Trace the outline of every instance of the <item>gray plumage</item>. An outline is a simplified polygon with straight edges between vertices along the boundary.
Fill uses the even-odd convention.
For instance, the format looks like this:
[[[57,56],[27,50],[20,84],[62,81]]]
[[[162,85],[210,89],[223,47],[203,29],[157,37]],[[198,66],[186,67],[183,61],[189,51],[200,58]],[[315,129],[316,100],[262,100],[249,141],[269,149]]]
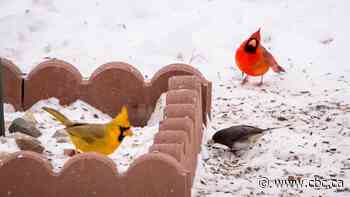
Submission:
[[[217,131],[213,136],[212,139],[213,142],[225,145],[232,149],[234,147],[235,143],[249,143],[251,142],[251,138],[257,136],[262,136],[258,134],[262,134],[265,131],[271,129],[261,129],[256,127],[245,125],[236,125],[238,126],[234,126]]]

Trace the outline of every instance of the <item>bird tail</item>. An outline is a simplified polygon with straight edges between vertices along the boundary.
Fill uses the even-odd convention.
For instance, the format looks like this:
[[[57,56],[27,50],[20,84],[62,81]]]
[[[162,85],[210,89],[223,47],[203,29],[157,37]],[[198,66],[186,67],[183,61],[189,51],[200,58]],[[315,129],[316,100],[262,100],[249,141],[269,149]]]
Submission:
[[[264,129],[261,130],[263,131],[276,130],[277,129],[286,128],[291,126],[291,124],[287,124],[287,125],[279,127],[272,127]]]
[[[61,113],[54,109],[47,107],[42,107],[42,109],[50,114],[55,117],[58,121],[62,123],[63,125],[68,126],[73,124],[68,118]]]
[[[272,70],[277,73],[286,72],[285,69],[277,64],[275,64],[271,66]]]

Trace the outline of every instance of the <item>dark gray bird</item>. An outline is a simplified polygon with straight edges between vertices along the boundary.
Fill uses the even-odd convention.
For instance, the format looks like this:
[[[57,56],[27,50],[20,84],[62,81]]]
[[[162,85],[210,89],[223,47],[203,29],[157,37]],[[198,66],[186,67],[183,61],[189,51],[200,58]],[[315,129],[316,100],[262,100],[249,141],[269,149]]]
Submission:
[[[236,151],[244,148],[252,144],[255,144],[260,137],[263,136],[263,132],[268,130],[277,129],[279,128],[273,128],[261,129],[256,127],[245,125],[236,125],[238,126],[234,126],[220,130],[215,133],[212,138],[208,143],[210,144],[214,143],[218,143],[224,145],[225,145],[234,151]]]

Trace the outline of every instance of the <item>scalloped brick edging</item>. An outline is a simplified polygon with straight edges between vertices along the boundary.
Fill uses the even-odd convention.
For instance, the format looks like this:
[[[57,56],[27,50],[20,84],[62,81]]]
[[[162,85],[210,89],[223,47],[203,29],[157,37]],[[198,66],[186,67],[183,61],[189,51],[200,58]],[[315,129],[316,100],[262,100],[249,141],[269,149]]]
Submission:
[[[26,109],[38,100],[54,96],[58,97],[63,104],[67,104],[79,98],[88,102],[99,109],[108,110],[103,107],[120,107],[120,103],[105,104],[107,103],[100,103],[93,93],[98,93],[99,97],[107,95],[113,97],[122,94],[131,99],[124,101],[129,107],[134,107],[136,112],[145,112],[141,117],[134,117],[133,121],[137,122],[139,118],[148,118],[148,110],[153,111],[156,100],[163,91],[167,91],[165,114],[165,119],[160,123],[159,130],[148,153],[136,159],[125,173],[119,175],[115,163],[107,157],[94,153],[88,153],[80,154],[69,159],[59,173],[53,172],[50,162],[43,156],[36,153],[23,151],[12,154],[4,161],[0,161],[0,196],[29,197],[35,197],[39,196],[52,197],[72,196],[77,197],[110,197],[114,196],[123,197],[137,197],[141,196],[158,197],[190,197],[194,177],[197,164],[197,156],[200,150],[203,129],[203,125],[210,110],[211,96],[211,83],[200,77],[191,66],[179,64],[167,66],[156,74],[150,83],[145,83],[140,73],[130,65],[123,63],[113,63],[105,64],[95,71],[88,81],[84,81],[75,69],[59,60],[52,60],[41,64],[30,73],[22,82],[24,86],[24,95],[33,95],[32,98],[23,99],[22,107]],[[132,79],[133,90],[124,90],[119,80],[128,80]],[[47,84],[57,86],[56,92],[51,90]],[[138,103],[141,95],[145,97],[142,103]],[[60,80],[61,73],[68,82]],[[48,84],[39,83],[40,79],[45,80]],[[38,91],[37,95],[26,91]],[[121,101],[114,99],[115,103]],[[108,103],[108,99],[103,101]],[[137,97],[133,97],[136,93]]]
[[[157,100],[161,94],[169,89],[168,81],[170,77],[182,75],[192,75],[197,76],[201,84],[201,92],[203,101],[201,106],[203,110],[202,118],[206,124],[207,116],[210,116],[211,102],[211,93],[212,87],[211,82],[207,81],[199,71],[189,65],[183,64],[173,64],[166,66],[158,71],[153,77],[150,82],[146,82],[140,72],[134,66],[121,62],[112,62],[104,64],[95,70],[89,79],[85,80],[77,69],[72,65],[59,59],[53,59],[43,62],[38,65],[25,77],[16,65],[5,59],[1,59],[5,69],[5,75],[4,79],[5,87],[5,102],[12,104],[18,110],[26,110],[38,101],[52,97],[57,97],[62,105],[70,104],[76,100],[81,99],[105,113],[115,117],[117,111],[119,111],[122,105],[127,105],[130,112],[130,120],[133,125],[138,126],[144,126],[152,113]]]
[[[3,67],[3,81],[6,85],[3,88],[4,94],[4,102],[7,103],[11,103],[16,109],[20,109],[22,105],[22,88],[23,82],[22,77],[22,73],[17,66],[14,65],[11,61],[4,59],[0,59],[1,63]]]
[[[36,197],[40,196],[51,197],[61,197],[65,196],[84,197],[94,196],[105,197],[127,197],[150,196],[158,197],[169,196],[188,196],[188,190],[187,179],[188,173],[178,161],[167,154],[154,152],[143,155],[135,161],[125,174],[119,174],[113,161],[106,157],[93,153],[86,153],[75,156],[66,163],[60,173],[53,173],[49,162],[41,155],[31,152],[18,152],[2,163],[0,167],[0,196],[27,197]]]

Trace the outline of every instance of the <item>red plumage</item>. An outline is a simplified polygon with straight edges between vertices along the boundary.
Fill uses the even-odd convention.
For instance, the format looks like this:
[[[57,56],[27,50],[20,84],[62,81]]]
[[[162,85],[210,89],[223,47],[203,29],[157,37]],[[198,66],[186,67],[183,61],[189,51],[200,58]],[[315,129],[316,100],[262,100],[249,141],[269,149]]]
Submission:
[[[243,85],[248,80],[248,76],[261,76],[261,80],[260,85],[264,82],[262,80],[264,74],[268,71],[270,67],[275,72],[280,73],[285,71],[277,62],[270,52],[269,52],[262,46],[260,36],[260,29],[251,35],[248,39],[243,42],[237,50],[235,57],[236,63],[238,67],[246,76],[242,82]]]

